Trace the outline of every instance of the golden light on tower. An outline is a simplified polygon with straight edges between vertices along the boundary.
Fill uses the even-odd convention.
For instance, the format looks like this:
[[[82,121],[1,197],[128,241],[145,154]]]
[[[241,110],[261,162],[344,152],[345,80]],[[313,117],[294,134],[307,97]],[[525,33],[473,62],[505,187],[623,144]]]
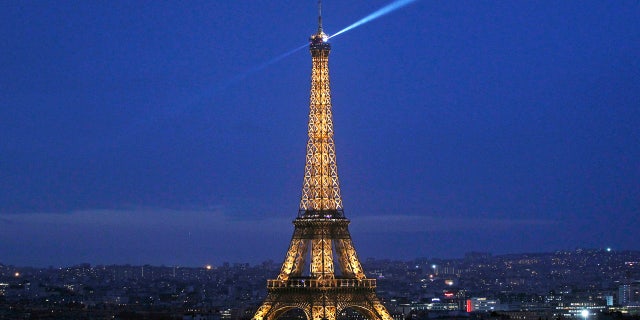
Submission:
[[[310,37],[310,46],[312,58],[310,105],[308,129],[308,137],[302,195],[299,214],[304,215],[314,214],[319,215],[328,213],[341,215],[343,210],[338,175],[335,149],[330,87],[328,63],[328,58],[330,50],[330,45],[327,41],[328,37],[322,30],[320,25],[318,32]]]
[[[267,297],[254,315],[253,320],[272,320],[293,309],[301,309],[309,320],[335,320],[338,314],[348,308],[352,308],[368,319],[391,320],[392,318],[375,293],[376,279],[367,279],[357,256],[348,228],[350,222],[344,215],[339,183],[335,148],[329,74],[328,59],[331,47],[327,41],[330,37],[322,31],[322,19],[320,13],[318,21],[318,32],[310,37],[310,50],[312,58],[311,83],[308,132],[302,194],[297,218],[293,222],[295,229],[280,272],[276,279],[267,280]],[[339,270],[339,278],[335,275]]]

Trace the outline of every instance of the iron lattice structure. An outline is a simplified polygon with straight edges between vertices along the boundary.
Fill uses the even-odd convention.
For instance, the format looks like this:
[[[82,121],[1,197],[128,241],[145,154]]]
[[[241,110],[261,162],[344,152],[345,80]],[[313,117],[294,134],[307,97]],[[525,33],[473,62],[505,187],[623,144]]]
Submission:
[[[309,320],[335,320],[340,313],[349,307],[369,319],[382,320],[392,320],[391,316],[376,295],[376,279],[367,279],[356,253],[348,228],[350,221],[344,217],[338,177],[333,129],[328,61],[330,46],[327,35],[322,31],[321,20],[318,32],[310,37],[310,48],[312,59],[312,68],[308,141],[306,149],[306,161],[301,201],[298,216],[293,222],[295,228],[289,248],[277,279],[267,281],[268,294],[265,300],[255,313],[253,320],[272,320],[293,309],[301,309]],[[338,273],[335,267],[337,263]]]
[[[311,212],[321,213],[326,212],[338,213],[341,217],[343,210],[338,177],[331,106],[331,100],[328,61],[328,57],[331,45],[323,40],[327,37],[324,33],[320,32],[311,38],[312,70],[311,81],[310,108],[308,128],[308,140],[306,148],[306,160],[303,183],[302,195],[300,205],[299,216],[307,215]]]

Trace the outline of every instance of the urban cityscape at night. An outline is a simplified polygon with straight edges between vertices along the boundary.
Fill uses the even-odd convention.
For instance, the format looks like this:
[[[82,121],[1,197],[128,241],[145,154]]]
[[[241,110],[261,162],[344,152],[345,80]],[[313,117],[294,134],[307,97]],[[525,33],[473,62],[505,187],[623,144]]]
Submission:
[[[640,8],[635,1],[443,2],[420,0],[295,1],[291,3],[240,1],[142,2],[6,2],[0,12],[0,174],[0,319],[424,320],[428,319],[499,320],[603,320],[640,319],[640,182]]]
[[[601,249],[578,249],[546,253],[495,255],[489,253],[471,252],[458,259],[423,258],[403,261],[367,259],[362,262],[368,277],[377,279],[379,295],[394,319],[431,319],[435,318],[484,319],[558,319],[576,317],[588,320],[634,318],[640,317],[640,262],[640,251],[621,251]],[[60,268],[35,268],[0,265],[0,319],[40,319],[44,318],[95,319],[250,319],[266,295],[265,282],[280,270],[280,264],[271,260],[259,264],[239,263],[227,263],[197,267],[135,265],[98,265],[82,264]],[[582,311],[587,311],[589,315],[582,317]]]

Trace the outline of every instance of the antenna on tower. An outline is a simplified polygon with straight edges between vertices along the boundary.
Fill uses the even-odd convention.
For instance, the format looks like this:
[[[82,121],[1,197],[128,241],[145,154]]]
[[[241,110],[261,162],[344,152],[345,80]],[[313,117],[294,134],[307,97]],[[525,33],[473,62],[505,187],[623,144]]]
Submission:
[[[323,32],[322,23],[322,0],[318,0],[318,31],[310,37],[310,41],[312,45],[320,45],[324,48],[328,48],[328,43],[326,43],[329,37]]]
[[[322,33],[322,11],[321,0],[318,0],[318,29],[319,33]]]

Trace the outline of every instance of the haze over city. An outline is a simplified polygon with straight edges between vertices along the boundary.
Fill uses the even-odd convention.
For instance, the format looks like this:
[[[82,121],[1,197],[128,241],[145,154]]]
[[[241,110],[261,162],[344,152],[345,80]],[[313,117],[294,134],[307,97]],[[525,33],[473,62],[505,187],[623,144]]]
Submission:
[[[242,0],[238,1],[142,2],[8,2],[0,12],[0,233],[0,263],[33,266],[124,263],[201,266],[209,263],[279,261],[285,256],[300,198],[308,115],[310,58],[306,48],[265,67],[264,63],[304,44],[316,28],[316,1],[261,2]],[[468,252],[543,252],[584,247],[638,250],[640,189],[640,8],[636,1],[438,2],[420,0],[331,39],[332,52],[329,60],[338,163],[345,212],[359,256],[381,258],[456,257]],[[323,5],[324,30],[330,35],[383,6],[390,1],[326,1]]]

